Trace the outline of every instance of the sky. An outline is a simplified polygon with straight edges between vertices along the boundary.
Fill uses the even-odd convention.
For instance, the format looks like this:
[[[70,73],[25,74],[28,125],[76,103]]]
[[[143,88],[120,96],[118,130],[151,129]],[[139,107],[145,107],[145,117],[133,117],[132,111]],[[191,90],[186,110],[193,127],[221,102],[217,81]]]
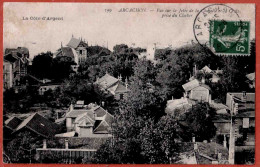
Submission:
[[[178,47],[192,42],[191,40],[195,41],[193,30],[193,23],[198,11],[209,4],[135,4],[117,3],[113,4],[103,3],[25,3],[4,2],[4,48],[16,48],[20,46],[29,48],[31,58],[39,53],[48,51],[55,52],[61,45],[65,46],[69,41],[73,35],[76,38],[81,38],[86,41],[90,45],[108,46],[111,51],[114,45],[123,43],[129,46],[138,46],[146,48],[156,43],[162,47],[170,45],[174,47]],[[238,11],[240,20],[249,20],[251,24],[250,37],[252,40],[255,36],[255,6],[252,4],[227,4]],[[167,12],[157,12],[158,8],[160,11],[165,9],[176,10],[177,17],[172,17],[162,18],[162,14],[167,14]],[[147,12],[118,12],[122,8],[145,8]],[[190,17],[179,17],[179,9],[194,10],[190,13]],[[42,20],[43,17],[62,17],[64,20],[50,21]],[[39,20],[31,20],[31,17],[37,17],[42,18]],[[105,12],[105,9],[112,9],[112,12]],[[28,20],[24,20],[27,16]]]

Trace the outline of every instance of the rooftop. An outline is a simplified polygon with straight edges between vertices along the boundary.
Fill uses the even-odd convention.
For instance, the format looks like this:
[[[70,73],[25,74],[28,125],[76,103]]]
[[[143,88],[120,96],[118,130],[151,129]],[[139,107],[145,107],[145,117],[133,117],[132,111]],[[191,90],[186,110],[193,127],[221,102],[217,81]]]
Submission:
[[[53,122],[43,117],[37,113],[35,113],[33,114],[27,118],[16,128],[15,132],[19,131],[24,128],[28,128],[28,129],[33,131],[42,136],[48,138],[53,136],[61,130],[61,127]]]
[[[197,87],[201,86],[206,88],[207,89],[211,90],[210,87],[205,84],[201,83],[196,79],[195,79],[191,81],[190,81],[187,83],[182,85],[183,88],[186,92],[191,90]]]

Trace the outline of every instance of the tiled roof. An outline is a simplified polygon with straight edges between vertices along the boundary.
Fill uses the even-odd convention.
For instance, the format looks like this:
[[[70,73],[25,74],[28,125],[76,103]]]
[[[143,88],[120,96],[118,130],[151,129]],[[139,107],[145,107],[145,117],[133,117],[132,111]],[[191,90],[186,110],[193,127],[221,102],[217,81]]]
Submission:
[[[8,53],[16,52],[17,54],[17,52],[21,54],[29,55],[29,51],[28,48],[22,47],[17,47],[19,48],[14,49],[16,48],[6,48],[5,50],[5,54],[10,54]]]
[[[247,102],[255,102],[255,93],[246,93],[246,98]],[[235,93],[231,92],[233,93],[229,92],[226,94],[233,95],[234,98],[236,98],[241,101],[242,97],[243,97],[243,93],[241,92]]]
[[[103,138],[99,137],[98,138],[90,137],[85,137],[83,138],[79,137],[73,138],[69,137],[67,138],[54,138],[60,143],[64,143],[64,140],[67,139],[68,139],[70,149],[71,148],[88,149],[97,149],[104,143],[108,140],[110,139],[106,137]]]
[[[93,111],[95,112],[97,117],[104,117],[102,116],[106,115],[107,111],[105,111],[102,107],[99,107]]]
[[[187,155],[188,156],[195,156],[197,164],[212,164],[212,161],[216,161],[217,160],[220,162],[226,162],[228,159],[228,149],[223,147],[222,145],[215,143],[210,143],[196,142],[198,146],[198,150],[196,152],[194,149],[194,143],[188,142],[181,142],[183,143],[178,143],[178,145],[180,153],[183,153]],[[215,150],[222,154],[221,159],[218,160],[216,153],[215,155]],[[178,161],[185,164],[186,163],[184,159],[182,158],[182,160]],[[182,155],[182,157],[185,157],[185,156]]]
[[[185,91],[189,91],[193,89],[194,88],[198,87],[200,84],[200,82],[196,79],[193,80],[183,85],[182,86]]]
[[[249,112],[238,113],[240,114],[235,115],[235,117],[240,118],[254,118],[255,116],[255,112],[253,111],[254,112],[251,111],[247,111]]]
[[[24,128],[29,128],[27,129],[31,130],[44,137],[51,137],[55,135],[55,134],[60,132],[61,128],[60,126],[54,123],[43,117],[37,113],[33,114],[24,120],[16,129],[16,131],[18,131]]]
[[[4,122],[6,124],[4,125],[13,130],[15,130],[16,129],[18,125],[22,122],[22,120],[16,117],[12,117],[10,118]]]
[[[212,118],[213,120],[213,122],[231,122],[231,115],[229,114],[217,114]]]
[[[228,109],[228,106],[225,105],[221,103],[217,103],[213,101],[210,105],[212,105],[210,106],[218,110],[223,109]]]
[[[129,91],[129,89],[125,87],[127,86],[123,85],[122,81],[121,83],[120,81],[117,85],[117,87],[115,91],[116,92],[124,92]]]
[[[76,110],[75,109],[71,111],[66,114],[66,117],[73,118],[75,118],[83,114],[87,113],[87,110],[86,109],[82,109]]]
[[[111,125],[113,121],[113,116],[111,114],[107,113],[105,116],[104,120],[100,121],[100,120],[95,121],[98,123],[95,123],[94,133],[109,133],[109,129],[111,128]]]
[[[74,50],[73,48],[67,47],[61,47],[56,54],[56,57],[59,57],[63,56],[72,58],[73,61],[77,55],[75,54],[77,54]]]
[[[213,71],[207,66],[205,66],[200,70],[206,73],[211,73]]]
[[[64,56],[70,57],[74,59],[74,57],[75,57],[73,52],[71,48],[67,47],[62,47],[61,49],[63,57]]]
[[[94,119],[89,116],[89,113],[87,113],[92,111],[88,111],[88,112],[86,112],[80,115],[75,119],[75,123],[81,124],[81,126],[86,126],[84,125],[90,124],[94,125]]]
[[[109,133],[109,131],[108,131],[110,126],[104,121],[100,122],[100,123],[96,128],[95,130],[94,128],[94,133]]]
[[[77,48],[80,43],[80,40],[73,37],[72,37],[68,44],[67,45],[67,46],[75,49],[76,48]]]
[[[177,99],[169,100],[167,102],[167,111],[171,111],[177,108],[182,108],[182,107],[186,109],[190,108],[190,107],[196,103],[195,101],[187,98],[179,98],[181,99]]]
[[[104,88],[108,88],[113,85],[120,80],[118,80],[118,79],[108,74],[105,74],[104,76],[98,79],[95,83],[99,85]]]

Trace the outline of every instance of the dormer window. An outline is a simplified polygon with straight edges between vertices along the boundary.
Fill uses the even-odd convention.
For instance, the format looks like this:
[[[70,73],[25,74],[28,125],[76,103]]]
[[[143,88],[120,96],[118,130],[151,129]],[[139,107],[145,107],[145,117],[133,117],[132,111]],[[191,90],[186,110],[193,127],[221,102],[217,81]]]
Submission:
[[[79,53],[82,54],[83,54],[83,50],[79,50]]]

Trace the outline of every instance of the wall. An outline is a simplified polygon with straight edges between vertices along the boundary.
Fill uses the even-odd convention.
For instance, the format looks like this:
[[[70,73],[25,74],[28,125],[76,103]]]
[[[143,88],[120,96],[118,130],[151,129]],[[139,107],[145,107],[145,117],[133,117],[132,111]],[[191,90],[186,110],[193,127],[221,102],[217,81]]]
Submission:
[[[72,118],[66,118],[66,127],[68,132],[72,130]]]
[[[8,62],[4,62],[3,64],[4,72],[4,88],[7,89],[11,88],[13,85],[13,79],[12,68],[12,64]]]
[[[230,132],[230,122],[214,122],[214,124],[217,129],[217,134],[229,134]]]
[[[85,128],[81,127],[80,126],[80,130],[79,137],[88,137],[92,136],[93,132],[93,127],[83,127]]]
[[[191,89],[190,99],[198,100],[198,101],[202,100],[208,102],[209,100],[209,90],[201,86],[197,87],[192,90]]]

